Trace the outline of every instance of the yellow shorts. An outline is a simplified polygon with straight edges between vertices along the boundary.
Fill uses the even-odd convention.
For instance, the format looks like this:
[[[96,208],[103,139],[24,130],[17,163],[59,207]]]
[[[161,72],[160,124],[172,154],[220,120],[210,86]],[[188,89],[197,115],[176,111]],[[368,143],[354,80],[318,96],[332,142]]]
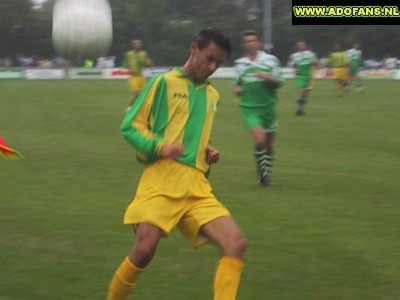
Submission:
[[[124,223],[129,224],[150,223],[162,229],[167,236],[175,226],[178,228],[187,241],[195,247],[199,246],[208,240],[199,234],[201,227],[205,224],[219,217],[230,215],[229,210],[220,203],[212,192],[211,185],[203,173],[196,169],[169,159],[161,159],[152,164],[148,165],[143,172],[135,197],[126,210],[124,217]]]
[[[349,77],[348,76],[347,68],[334,68],[333,71],[334,78],[338,80],[345,80]]]
[[[144,76],[130,76],[128,80],[130,88],[132,92],[139,92],[144,88],[146,84],[146,80]]]

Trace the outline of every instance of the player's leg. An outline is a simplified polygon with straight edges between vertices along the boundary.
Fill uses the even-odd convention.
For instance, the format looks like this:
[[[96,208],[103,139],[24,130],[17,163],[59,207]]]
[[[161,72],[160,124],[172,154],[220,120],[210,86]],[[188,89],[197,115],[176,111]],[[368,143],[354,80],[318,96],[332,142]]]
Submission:
[[[267,129],[266,132],[266,136],[267,144],[266,142],[267,155],[266,159],[267,171],[267,181],[269,181],[264,184],[269,185],[271,184],[271,182],[270,175],[272,166],[273,166],[274,151],[275,131],[271,131]]]
[[[333,71],[335,83],[335,89],[336,93],[339,97],[342,96],[343,96],[343,85],[341,75],[341,68],[334,68]]]
[[[135,227],[136,233],[136,237],[134,245],[129,255],[116,272],[110,287],[108,300],[116,300],[125,299],[135,286],[139,275],[152,259],[156,251],[160,238],[169,234],[172,229],[179,221],[185,213],[186,200],[188,186],[192,181],[189,175],[193,173],[193,168],[181,164],[172,160],[160,159],[153,163],[146,166],[139,183],[135,197],[126,210],[124,216],[124,224],[139,224]],[[200,172],[202,176],[204,179],[204,174]]]
[[[264,129],[262,117],[264,112],[262,108],[253,108],[241,107],[242,116],[245,123],[248,128],[249,128],[251,136],[252,137],[255,149],[254,151],[254,155],[257,166],[257,174],[258,178],[257,180],[261,185],[261,180],[264,175],[265,177],[267,173],[266,164],[267,154],[265,129]]]
[[[142,76],[131,76],[129,79],[129,84],[131,92],[131,96],[129,100],[128,106],[125,111],[129,111],[131,107],[137,98],[139,94],[143,87],[143,83],[144,79]]]
[[[131,94],[131,99],[130,97],[128,106],[131,107],[137,98],[139,94],[139,91],[132,91]]]
[[[267,140],[267,136],[264,128],[259,126],[250,129],[251,135],[253,139],[255,147],[254,154],[257,166],[258,182],[261,185],[266,185],[267,178],[269,169],[268,162]]]
[[[350,83],[349,76],[349,68],[341,68],[341,77],[340,75],[341,80],[342,90],[343,96],[346,91],[346,93],[348,92],[348,88]]]
[[[266,141],[266,145],[265,170],[265,174],[262,181],[260,184],[264,186],[268,186],[272,184],[271,181],[271,171],[273,164],[274,156],[275,150],[274,152],[274,147],[276,135],[278,128],[275,111],[274,109],[266,111],[266,118],[264,122],[265,129],[264,130]]]
[[[307,102],[308,92],[308,90],[304,88],[300,88],[302,89],[299,89],[299,98],[297,101],[297,105],[296,116],[300,116],[305,114],[304,109]]]
[[[360,68],[357,68],[355,71],[354,79],[355,83],[355,89],[357,93],[359,93],[363,92],[364,88],[362,82],[361,83],[361,78],[359,74],[360,72]]]
[[[344,68],[344,72],[342,81],[343,83],[343,90],[344,92],[348,92],[350,88],[351,82],[352,84],[352,68]]]
[[[297,102],[297,107],[295,115],[300,116],[304,114],[304,109],[307,102],[308,95],[309,91],[308,87],[310,86],[311,77],[309,76],[299,76],[296,81],[297,87],[299,91],[299,94]]]
[[[143,270],[150,262],[154,256],[160,239],[163,233],[162,230],[154,225],[147,223],[141,223],[136,226],[136,237],[134,245],[129,255],[122,263],[116,271],[109,287],[108,300],[125,300],[136,286],[137,279]]]
[[[258,182],[261,186],[267,186],[271,185],[270,175],[273,162],[274,148],[275,133],[277,132],[277,119],[275,110],[274,106],[272,107],[268,107],[262,108],[262,115],[258,121],[263,127],[258,127],[252,128],[251,132],[256,145],[256,150],[255,155],[257,160],[259,173]]]
[[[353,75],[355,75],[354,71],[355,73],[355,69],[354,67],[350,67],[349,69],[348,76],[348,83],[349,89],[350,87],[355,80],[355,76]]]
[[[243,260],[247,245],[247,241],[234,221],[231,216],[224,216],[209,222],[201,228],[201,234],[210,239],[221,251],[221,259],[219,260],[215,275],[214,284],[214,300],[232,300],[236,299],[237,292],[239,287],[241,274],[244,266]]]

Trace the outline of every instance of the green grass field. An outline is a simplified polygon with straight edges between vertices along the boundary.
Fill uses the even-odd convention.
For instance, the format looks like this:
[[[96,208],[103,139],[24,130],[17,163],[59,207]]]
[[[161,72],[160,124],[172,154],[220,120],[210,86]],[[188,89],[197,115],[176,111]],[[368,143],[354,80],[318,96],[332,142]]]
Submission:
[[[242,122],[232,91],[231,80],[213,80],[222,95],[212,141],[221,152],[221,162],[213,168],[210,180],[218,197],[228,206],[249,240],[249,247],[238,300],[326,300],[395,300],[400,298],[400,196],[399,81],[365,81],[365,92],[361,94],[350,93],[343,98],[336,98],[331,81],[317,81],[303,117],[294,117],[296,92],[293,81],[287,81],[280,91],[279,122],[272,187],[262,188],[255,184],[255,171],[250,137]],[[133,239],[132,229],[122,224],[123,213],[135,190],[143,167],[134,158],[134,152],[118,133],[129,95],[126,81],[0,81],[0,134],[10,146],[20,151],[27,159],[19,161],[0,159],[0,300],[65,299],[104,299],[113,272],[130,250]],[[212,283],[218,253],[212,245],[194,251],[175,230],[168,239],[163,239],[156,257],[140,278],[134,299],[155,300],[212,300]]]

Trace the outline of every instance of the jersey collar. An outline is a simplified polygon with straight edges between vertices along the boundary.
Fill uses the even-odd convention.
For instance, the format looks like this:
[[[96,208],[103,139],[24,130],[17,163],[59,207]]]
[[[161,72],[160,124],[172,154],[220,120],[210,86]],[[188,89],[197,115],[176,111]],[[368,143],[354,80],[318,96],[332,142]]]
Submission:
[[[199,86],[209,84],[209,81],[207,79],[204,81],[200,83],[196,84],[192,81],[186,73],[179,67],[174,67],[174,69],[173,69],[178,75],[179,76],[183,78],[187,78],[192,84],[198,87]]]

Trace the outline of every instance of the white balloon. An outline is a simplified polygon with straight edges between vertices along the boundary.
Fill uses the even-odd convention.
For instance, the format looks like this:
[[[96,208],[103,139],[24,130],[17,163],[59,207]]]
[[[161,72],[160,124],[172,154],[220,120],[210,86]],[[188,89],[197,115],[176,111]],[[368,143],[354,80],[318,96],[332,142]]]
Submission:
[[[113,36],[112,29],[112,16],[110,4],[107,0],[57,0],[53,9],[53,21],[52,36],[54,48],[58,54],[67,57],[94,58],[106,55],[110,48]]]

